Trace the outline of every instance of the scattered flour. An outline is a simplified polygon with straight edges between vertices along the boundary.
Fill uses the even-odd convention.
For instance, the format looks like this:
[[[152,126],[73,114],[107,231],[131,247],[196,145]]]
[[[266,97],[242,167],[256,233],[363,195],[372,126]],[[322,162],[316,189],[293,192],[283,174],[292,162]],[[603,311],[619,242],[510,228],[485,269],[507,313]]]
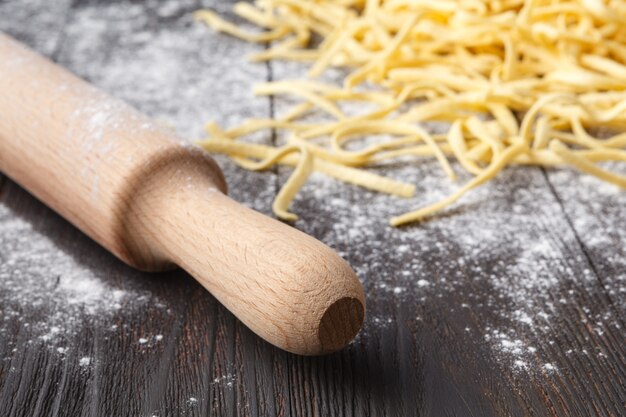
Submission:
[[[80,261],[77,256],[58,246],[45,231],[34,228],[33,219],[21,218],[4,204],[0,204],[0,247],[4,249],[0,255],[0,304],[2,308],[0,315],[0,337],[18,337],[15,333],[9,330],[11,323],[19,322],[23,332],[30,338],[30,343],[41,343],[61,355],[68,353],[68,341],[84,327],[95,321],[107,321],[118,315],[120,310],[143,306],[153,298],[150,293],[140,289],[117,288],[108,279],[100,275],[96,268]],[[111,330],[117,329],[117,325],[111,325]]]
[[[556,370],[555,366],[550,363],[546,363],[543,365],[543,369],[548,372],[552,372]]]
[[[439,310],[442,304],[462,300],[450,309],[467,309],[480,318],[480,322],[458,329],[472,341],[481,333],[491,352],[489,356],[513,372],[540,374],[558,372],[558,366],[546,358],[555,356],[545,351],[564,330],[559,325],[563,317],[571,317],[573,308],[580,304],[579,294],[597,291],[598,279],[582,254],[576,237],[564,218],[561,206],[545,186],[545,179],[539,170],[511,169],[494,182],[476,190],[461,200],[459,209],[452,208],[449,214],[414,227],[395,229],[386,226],[391,215],[443,198],[452,188],[434,166],[420,161],[419,167],[397,167],[391,171],[382,171],[396,178],[415,182],[418,187],[417,198],[409,201],[362,191],[316,174],[295,203],[294,210],[303,215],[297,226],[329,243],[350,261],[365,284],[367,293],[383,298],[391,294],[405,302],[420,303],[418,320],[431,309]],[[618,307],[617,318],[610,306],[583,307],[582,329],[585,321],[591,323],[596,334],[601,337],[609,325],[619,329],[619,312],[626,312],[625,289],[626,262],[615,256],[612,269],[602,275],[605,288],[616,296],[614,302]],[[394,312],[370,311],[362,338],[395,324]],[[585,240],[592,251],[597,244],[605,257],[616,252],[602,239]],[[589,211],[576,215],[576,223],[589,222],[588,230],[597,226],[595,211]],[[573,354],[587,354],[579,347],[560,340],[558,348]],[[611,242],[626,242],[626,233],[615,231]],[[319,230],[315,218],[324,217],[328,226]],[[578,233],[593,234],[574,224]],[[592,354],[599,358],[604,355],[600,349]],[[583,201],[585,196],[577,196],[578,201]]]
[[[159,334],[158,335],[146,337],[140,337],[137,342],[141,345],[153,344],[150,342],[159,342],[163,340],[163,335]]]
[[[228,388],[232,388],[234,386],[236,379],[236,375],[233,373],[228,373],[214,378],[212,382],[213,384],[217,384],[224,387]]]

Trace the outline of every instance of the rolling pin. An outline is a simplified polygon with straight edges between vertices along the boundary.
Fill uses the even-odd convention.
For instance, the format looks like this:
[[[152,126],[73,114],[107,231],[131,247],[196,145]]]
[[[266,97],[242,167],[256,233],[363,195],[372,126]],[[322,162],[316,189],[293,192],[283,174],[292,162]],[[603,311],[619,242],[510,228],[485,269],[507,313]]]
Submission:
[[[249,209],[227,197],[224,177],[216,163],[201,149],[183,143],[169,130],[123,102],[111,97],[0,32],[0,170],[57,212],[125,263],[144,271],[158,271],[180,266],[196,279],[248,327],[265,340],[287,351],[305,355],[317,355],[339,350],[352,340],[361,327],[365,312],[363,288],[350,266],[329,247],[294,228]]]

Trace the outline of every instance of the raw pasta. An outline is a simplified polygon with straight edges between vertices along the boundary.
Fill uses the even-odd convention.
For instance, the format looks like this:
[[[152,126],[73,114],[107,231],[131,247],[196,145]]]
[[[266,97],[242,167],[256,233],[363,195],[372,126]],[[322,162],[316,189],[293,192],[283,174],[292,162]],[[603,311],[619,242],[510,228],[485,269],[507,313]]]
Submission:
[[[215,29],[251,42],[272,43],[269,48],[251,57],[255,61],[281,59],[310,62],[309,80],[284,80],[260,84],[254,91],[260,95],[290,95],[301,101],[280,118],[251,120],[227,131],[209,123],[207,131],[210,138],[200,142],[208,151],[226,153],[246,169],[263,169],[277,163],[296,167],[277,197],[273,207],[276,216],[291,221],[298,217],[288,211],[289,204],[313,170],[374,190],[409,198],[416,187],[366,171],[366,167],[403,156],[434,157],[453,181],[457,177],[449,158],[474,177],[445,200],[390,219],[394,226],[422,220],[455,202],[466,192],[492,179],[510,164],[549,166],[569,165],[620,187],[626,187],[626,176],[603,169],[597,162],[626,160],[626,9],[624,0],[258,0],[254,3],[236,3],[234,13],[265,30],[257,33],[247,32],[204,9],[195,16]],[[263,129],[275,129],[285,137],[285,144],[277,148],[244,142],[241,138]],[[342,85],[321,83],[315,79],[334,66],[346,69]],[[429,121],[449,122],[447,134],[430,134],[422,124]],[[363,112],[351,115],[342,108],[346,102],[362,103]],[[591,133],[600,128],[611,133],[610,137],[598,138]],[[374,144],[366,139],[384,137]],[[312,122],[311,114],[324,115]],[[363,146],[355,151],[355,143]]]

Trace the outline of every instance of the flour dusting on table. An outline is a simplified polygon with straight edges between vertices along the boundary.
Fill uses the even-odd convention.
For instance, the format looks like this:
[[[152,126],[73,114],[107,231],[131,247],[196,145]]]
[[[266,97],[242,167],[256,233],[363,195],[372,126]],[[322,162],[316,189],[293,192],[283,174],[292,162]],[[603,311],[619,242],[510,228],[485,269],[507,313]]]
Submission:
[[[470,319],[471,325],[460,328],[457,338],[467,333],[467,344],[482,339],[489,356],[515,372],[552,374],[559,371],[558,365],[545,360],[547,347],[561,350],[569,355],[594,355],[601,360],[605,354],[601,348],[594,352],[583,351],[572,341],[557,340],[562,332],[554,323],[571,314],[570,308],[580,302],[573,298],[580,292],[590,291],[598,280],[591,266],[579,269],[587,263],[576,236],[569,228],[559,203],[548,190],[542,171],[515,167],[493,183],[477,189],[446,214],[419,225],[398,230],[387,226],[387,217],[410,207],[435,201],[454,187],[434,166],[424,166],[420,160],[421,168],[406,166],[387,171],[396,178],[414,182],[418,185],[417,197],[409,201],[362,191],[354,187],[341,185],[321,175],[315,175],[296,202],[296,210],[329,219],[333,229],[317,230],[313,215],[306,216],[297,223],[300,228],[317,235],[340,251],[352,264],[365,282],[367,296],[395,300],[416,300],[423,315],[443,304],[456,303],[449,317],[453,321],[457,310]],[[582,311],[580,320],[595,324],[599,338],[605,326],[620,326],[610,306],[599,309]],[[367,344],[367,334],[395,325],[393,317],[370,311],[362,337]],[[621,261],[615,274],[603,277],[603,283],[611,293],[625,294],[626,264]],[[575,213],[575,224],[595,224],[595,212]],[[616,188],[603,190],[612,199],[624,198]],[[578,181],[579,174],[567,172],[570,182]],[[590,245],[602,244],[603,239],[591,239]],[[626,311],[626,301],[616,306]],[[440,272],[435,276],[430,275],[434,269]],[[606,253],[613,253],[605,245]],[[566,255],[571,252],[572,262]],[[580,233],[590,233],[580,228]]]
[[[144,291],[118,288],[107,282],[92,268],[84,265],[73,255],[57,245],[50,237],[38,230],[30,221],[20,217],[6,206],[0,204],[0,245],[3,249],[0,259],[0,332],[5,337],[23,337],[6,326],[17,320],[30,343],[41,344],[51,347],[59,354],[67,354],[67,349],[63,345],[85,325],[94,321],[105,322],[114,318],[120,309],[141,307],[153,297]]]

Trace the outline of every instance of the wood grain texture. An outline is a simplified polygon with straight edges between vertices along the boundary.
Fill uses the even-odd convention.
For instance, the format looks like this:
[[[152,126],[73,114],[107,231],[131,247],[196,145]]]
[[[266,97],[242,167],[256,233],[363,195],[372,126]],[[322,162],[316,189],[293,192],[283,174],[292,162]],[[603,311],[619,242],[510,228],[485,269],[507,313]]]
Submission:
[[[1,415],[240,416],[622,416],[626,405],[626,328],[624,196],[572,172],[511,169],[494,183],[469,196],[449,212],[421,226],[393,230],[385,224],[389,216],[433,198],[430,177],[438,175],[436,165],[421,162],[392,173],[413,179],[418,187],[418,201],[400,201],[314,177],[292,207],[302,216],[296,226],[320,239],[347,257],[365,284],[369,311],[363,331],[354,343],[338,354],[317,358],[298,357],[276,350],[250,332],[197,284],[182,273],[146,275],[128,269],[10,181],[0,192],[1,202],[11,212],[7,221],[22,219],[33,227],[31,234],[47,236],[110,287],[146,297],[100,318],[85,313],[75,333],[66,335],[68,352],[61,356],[24,323],[38,323],[53,306],[21,306],[22,320],[7,313],[15,303],[7,289],[0,284],[0,307],[3,311],[0,344],[0,406]],[[57,50],[57,60],[101,87],[174,126],[185,136],[199,135],[202,121],[218,119],[229,126],[248,116],[282,111],[281,101],[252,100],[247,90],[255,81],[292,74],[297,70],[281,64],[248,65],[244,57],[255,47],[214,34],[192,23],[185,14],[201,6],[199,1],[176,1],[178,6],[164,11],[158,2],[77,2],[67,16],[40,8],[31,0],[28,15],[34,20],[66,22],[22,28],[0,13],[0,28],[27,40],[65,38],[46,52]],[[265,211],[288,172],[247,173],[220,158],[235,199]],[[496,331],[506,334],[505,341],[525,347],[527,368],[517,368],[518,355],[505,351],[493,339]],[[140,80],[132,80],[133,60],[152,63]],[[17,244],[19,238],[2,239],[0,260]],[[24,10],[23,1],[3,1],[4,10]],[[32,261],[10,267],[33,275]],[[225,13],[230,2],[203,3]],[[520,284],[546,281],[553,284],[529,289]],[[156,334],[164,335],[163,341],[137,342]],[[89,367],[79,366],[82,357],[94,358]],[[188,39],[188,44],[169,44],[167,39]],[[208,82],[215,73],[223,76],[223,83]],[[528,313],[532,326],[515,312]],[[254,138],[271,144],[271,135]],[[42,284],[55,278],[41,273]],[[542,252],[527,251],[536,244]]]

